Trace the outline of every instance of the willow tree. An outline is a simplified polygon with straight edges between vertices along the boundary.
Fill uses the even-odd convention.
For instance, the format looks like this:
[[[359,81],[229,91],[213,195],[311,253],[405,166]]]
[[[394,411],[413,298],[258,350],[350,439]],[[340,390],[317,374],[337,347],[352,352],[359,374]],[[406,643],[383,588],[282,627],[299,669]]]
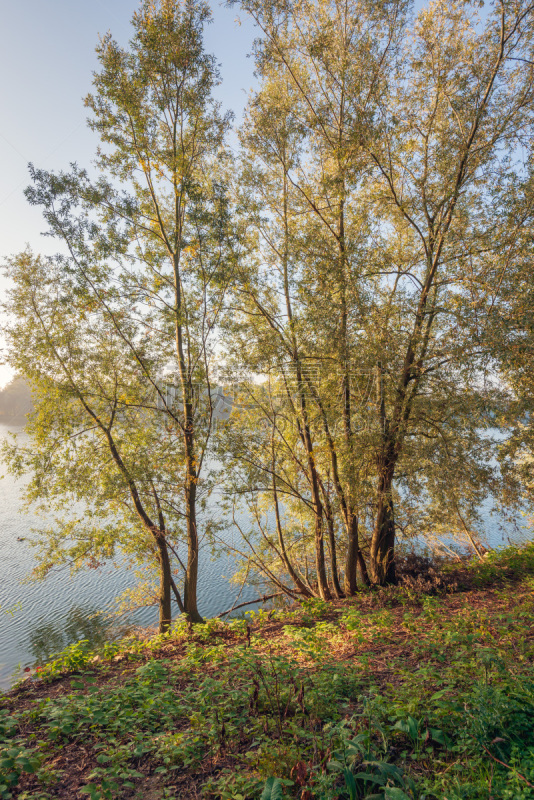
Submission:
[[[82,291],[73,291],[72,277],[53,260],[34,257],[29,251],[11,260],[6,271],[12,283],[8,299],[11,321],[5,328],[11,364],[23,371],[32,388],[34,407],[24,431],[29,435],[3,447],[10,467],[17,475],[31,475],[25,490],[27,502],[35,502],[48,520],[53,517],[54,523],[42,528],[36,541],[39,553],[36,574],[43,578],[53,566],[96,567],[115,555],[116,551],[133,563],[143,563],[158,574],[159,631],[167,631],[171,621],[171,595],[173,591],[182,612],[183,602],[172,576],[171,551],[179,544],[182,522],[174,501],[180,489],[181,441],[161,423],[161,414],[155,414],[153,395],[138,365],[131,359],[126,342],[106,315]],[[137,345],[154,365],[161,357],[147,337]],[[144,592],[144,602],[154,602],[152,594]],[[113,299],[108,300],[117,315],[121,313]]]
[[[534,5],[519,3],[496,3],[483,22],[478,16],[478,4],[440,2],[423,9],[416,19],[412,36],[406,42],[395,84],[379,101],[381,125],[380,136],[367,150],[377,178],[373,191],[376,213],[385,215],[391,227],[390,240],[396,247],[395,280],[390,297],[400,296],[405,315],[396,330],[390,315],[377,329],[381,348],[394,341],[394,350],[380,367],[380,380],[384,381],[381,442],[377,450],[377,506],[371,548],[371,570],[377,583],[394,579],[395,521],[392,492],[394,477],[407,443],[423,427],[422,433],[441,436],[440,421],[424,411],[433,395],[449,410],[465,390],[482,388],[483,363],[471,319],[476,314],[479,329],[485,325],[481,310],[499,289],[499,281],[509,265],[499,220],[510,179],[524,168],[515,148],[533,125],[534,73],[532,38],[534,31]],[[480,414],[474,416],[472,429],[481,424]]]
[[[532,266],[532,226],[534,218],[534,184],[532,172],[532,141],[525,138],[523,144],[530,159],[522,176],[515,176],[507,182],[506,202],[502,205],[499,223],[503,244],[500,261],[507,263],[507,269],[500,272],[498,290],[480,309],[487,322],[478,340],[487,351],[492,363],[497,366],[502,377],[503,400],[499,410],[499,423],[509,434],[499,447],[498,456],[504,480],[503,491],[505,501],[515,497],[524,507],[531,509],[534,498],[534,427],[532,423],[534,407],[533,359],[534,349],[534,284]]]
[[[70,281],[73,297],[82,296],[124,343],[124,356],[138,369],[152,396],[152,414],[158,405],[170,428],[179,432],[182,442],[180,495],[175,501],[183,517],[188,551],[183,594],[184,611],[192,622],[202,621],[197,606],[199,539],[197,515],[198,488],[211,428],[210,380],[214,344],[225,292],[232,273],[232,258],[224,184],[227,159],[223,146],[230,119],[222,114],[212,95],[219,78],[214,57],[203,52],[202,31],[210,16],[209,8],[202,0],[182,3],[177,0],[145,1],[132,19],[133,36],[127,49],[121,48],[108,33],[96,48],[101,68],[94,76],[94,91],[84,101],[91,112],[89,123],[103,142],[95,162],[101,177],[93,182],[84,171],[74,167],[69,174],[54,175],[32,168],[33,186],[26,192],[31,203],[41,206],[51,233],[66,245],[67,254],[55,261]],[[148,357],[142,344],[148,335],[161,353],[156,361]]]
[[[284,235],[291,238],[291,296],[304,356],[337,363],[338,387],[325,396],[309,387],[318,417],[325,421],[325,437],[341,474],[338,508],[348,523],[358,509],[361,536],[368,541],[371,580],[380,584],[394,581],[395,526],[417,528],[417,520],[447,521],[452,530],[470,528],[472,509],[496,477],[488,467],[489,449],[480,433],[488,425],[488,406],[498,402],[498,391],[485,392],[484,373],[487,363],[481,342],[485,308],[494,300],[509,264],[506,234],[499,223],[513,177],[524,169],[521,149],[532,133],[534,11],[529,3],[497,3],[481,20],[477,3],[433,3],[410,19],[406,4],[284,3],[241,1],[263,32],[258,47],[259,73],[265,88],[257,102],[271,108],[271,134],[251,140],[251,153],[268,164],[271,176],[278,169],[278,201],[272,200],[268,241],[281,271]],[[351,418],[357,394],[350,385],[348,364],[358,373],[374,376],[373,421],[366,436],[356,436]],[[281,131],[291,125],[300,131],[298,151],[286,169],[280,153]],[[276,308],[276,290],[282,295],[282,281],[260,312],[270,327],[286,325],[287,308]],[[290,229],[282,217],[284,180],[291,189]],[[342,437],[328,436],[336,415],[342,422]],[[346,569],[347,589],[354,585],[354,573]],[[276,107],[287,99],[282,114],[275,115]]]
[[[359,524],[368,498],[361,432],[361,385],[368,381],[369,367],[362,359],[357,333],[358,319],[365,314],[366,301],[360,276],[363,266],[359,251],[370,234],[369,221],[354,202],[368,165],[362,141],[371,134],[375,97],[387,78],[403,27],[404,4],[257,3],[242,2],[264,34],[255,51],[261,88],[252,98],[241,136],[245,154],[241,185],[250,246],[247,279],[240,296],[240,309],[261,345],[262,361],[255,369],[277,369],[280,375],[289,372],[298,393],[293,404],[289,395],[287,413],[293,405],[294,423],[300,434],[315,521],[316,576],[321,597],[330,594],[325,578],[324,527],[328,529],[333,594],[355,593],[357,565],[365,582],[369,578],[359,542]],[[339,537],[334,535],[334,513],[339,512],[343,522],[344,585],[342,590],[336,553]],[[262,345],[269,339],[270,351]]]

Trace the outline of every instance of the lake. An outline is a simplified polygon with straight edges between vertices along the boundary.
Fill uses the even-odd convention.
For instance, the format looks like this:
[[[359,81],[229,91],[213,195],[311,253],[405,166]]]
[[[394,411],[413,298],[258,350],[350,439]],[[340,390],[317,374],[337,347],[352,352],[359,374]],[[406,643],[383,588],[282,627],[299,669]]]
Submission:
[[[118,559],[97,570],[85,570],[74,575],[65,569],[52,571],[43,582],[24,582],[34,566],[34,552],[28,540],[31,527],[37,524],[35,515],[20,513],[22,484],[3,470],[5,476],[0,482],[0,689],[8,688],[19,665],[24,667],[44,658],[72,642],[85,638],[96,644],[108,636],[117,596],[137,582],[134,574]],[[208,547],[201,551],[198,594],[200,612],[208,618],[232,608],[239,588],[229,580],[236,569],[233,559],[224,555],[213,561]],[[491,500],[483,508],[486,544],[495,547],[530,536],[530,531],[511,527],[496,516],[490,516]],[[157,623],[157,607],[141,609],[121,620],[119,624],[149,626]],[[245,602],[257,597],[257,589],[245,585],[238,602]],[[229,529],[225,535],[229,542],[238,541],[238,534]],[[7,435],[8,426],[0,424],[0,441]],[[216,504],[212,502],[213,514],[217,513]]]
[[[135,575],[118,559],[97,570],[88,569],[71,576],[68,569],[53,571],[41,582],[24,582],[34,566],[34,550],[28,540],[32,526],[38,524],[34,515],[20,512],[23,483],[16,481],[2,466],[0,473],[5,475],[0,482],[0,689],[8,688],[19,665],[24,667],[63,648],[67,644],[86,638],[96,643],[107,635],[117,596],[137,582]],[[240,587],[230,582],[235,566],[233,559],[226,555],[212,561],[209,549],[204,547],[200,556],[198,595],[200,612],[209,618],[232,608]],[[140,609],[117,624],[147,626],[156,625],[158,617],[157,607]],[[257,588],[244,587],[238,602],[245,602],[258,596]],[[6,437],[9,427],[0,423],[0,440]],[[229,541],[233,534],[228,530],[227,535]]]

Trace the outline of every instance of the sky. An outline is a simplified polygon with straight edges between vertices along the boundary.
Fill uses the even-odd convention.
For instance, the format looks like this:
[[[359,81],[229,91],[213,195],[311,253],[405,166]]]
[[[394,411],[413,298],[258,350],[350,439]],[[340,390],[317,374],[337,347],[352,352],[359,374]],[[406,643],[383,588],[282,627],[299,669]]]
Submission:
[[[25,249],[28,244],[35,252],[54,252],[53,240],[40,236],[45,227],[39,210],[28,205],[23,192],[29,182],[28,163],[53,171],[67,168],[71,161],[89,167],[96,149],[98,137],[86,127],[87,110],[83,107],[83,98],[91,89],[92,73],[99,68],[94,49],[100,36],[110,30],[119,44],[126,46],[131,34],[130,20],[139,3],[133,0],[0,0],[2,23],[0,31],[0,133],[0,264],[8,257]],[[247,57],[256,34],[251,22],[237,11],[211,0],[214,21],[206,29],[205,40],[206,51],[214,53],[221,67],[222,83],[216,91],[224,109],[233,110],[239,123],[249,89],[254,85],[253,60]],[[9,368],[0,364],[0,387],[12,377]],[[0,280],[0,301],[4,302],[7,284],[3,276]]]

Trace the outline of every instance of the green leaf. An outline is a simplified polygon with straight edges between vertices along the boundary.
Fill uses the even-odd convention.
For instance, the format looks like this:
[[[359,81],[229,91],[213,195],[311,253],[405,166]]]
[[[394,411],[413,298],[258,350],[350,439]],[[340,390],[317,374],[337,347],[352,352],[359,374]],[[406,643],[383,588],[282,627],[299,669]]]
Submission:
[[[429,728],[429,732],[433,740],[445,746],[448,746],[448,738],[445,733],[441,730],[432,728]]]
[[[344,765],[340,762],[336,760],[332,760],[328,763],[328,767],[334,769],[341,771],[343,771],[344,767]]]
[[[381,786],[385,784],[385,780],[382,776],[371,773],[364,772],[360,772],[354,777],[358,780],[368,781],[377,785]]]
[[[344,769],[343,772],[345,783],[349,793],[350,800],[357,800],[357,789],[355,779],[353,774],[349,769]]]
[[[397,787],[386,787],[385,791],[384,796],[387,800],[413,800],[403,790]]]
[[[261,800],[282,800],[283,794],[283,790],[282,785],[279,779],[273,777],[269,777],[266,781],[261,797]]]

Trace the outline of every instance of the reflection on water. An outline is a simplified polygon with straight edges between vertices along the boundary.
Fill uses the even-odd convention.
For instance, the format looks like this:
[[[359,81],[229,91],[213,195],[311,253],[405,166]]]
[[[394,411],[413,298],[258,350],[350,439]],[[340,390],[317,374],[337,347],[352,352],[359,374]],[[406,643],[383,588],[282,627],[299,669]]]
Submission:
[[[100,646],[114,634],[115,630],[109,615],[98,609],[85,606],[73,606],[68,612],[63,622],[56,621],[52,622],[45,617],[37,618],[29,636],[29,649],[34,661],[38,663],[42,663],[56,653],[62,650],[67,646],[82,640],[87,640],[92,647]]]

